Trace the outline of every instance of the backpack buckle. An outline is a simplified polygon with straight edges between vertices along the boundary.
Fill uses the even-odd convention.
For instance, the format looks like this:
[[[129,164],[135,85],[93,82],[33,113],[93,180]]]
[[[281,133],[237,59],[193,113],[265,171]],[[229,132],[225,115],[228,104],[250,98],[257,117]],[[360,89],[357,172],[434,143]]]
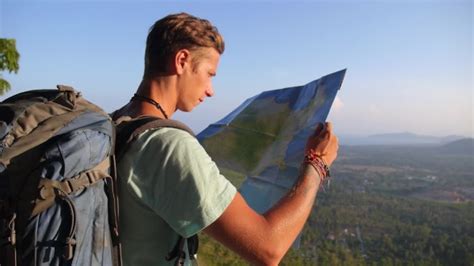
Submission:
[[[67,92],[72,93],[70,92],[75,92],[75,89],[74,91],[73,87],[65,85],[57,85],[58,90],[61,92]]]
[[[64,254],[64,258],[67,260],[71,260],[73,258],[74,252],[74,245],[76,245],[76,240],[73,238],[67,238],[66,241],[66,245]]]
[[[13,213],[12,218],[10,220],[8,224],[8,228],[10,231],[10,236],[8,237],[8,241],[10,242],[12,246],[15,246],[16,242],[16,234],[15,227],[16,213]]]
[[[65,85],[57,85],[58,90],[63,93],[64,93],[66,102],[69,102],[65,105],[68,106],[74,109],[76,105],[76,99],[80,97],[81,95],[79,92],[75,91],[73,87]]]

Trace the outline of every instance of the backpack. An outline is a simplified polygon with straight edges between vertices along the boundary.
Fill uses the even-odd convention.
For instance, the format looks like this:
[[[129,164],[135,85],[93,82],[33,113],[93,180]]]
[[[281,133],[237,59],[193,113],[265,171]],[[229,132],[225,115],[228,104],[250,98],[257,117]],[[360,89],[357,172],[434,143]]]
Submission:
[[[44,90],[28,91],[13,96],[0,103],[0,265],[121,265],[121,257],[118,222],[118,205],[114,156],[115,128],[110,116],[95,105],[87,101],[71,87],[58,85],[58,90]]]
[[[139,135],[150,129],[157,129],[163,127],[170,127],[183,130],[194,136],[195,136],[191,129],[179,121],[148,116],[143,116],[131,119],[130,117],[117,117],[116,115],[112,114],[116,124],[116,147],[115,151],[118,164],[119,163],[124,154],[132,143],[137,139]],[[179,237],[173,249],[170,251],[165,259],[168,261],[174,260],[174,265],[184,265],[186,258],[185,246],[187,247],[187,251],[190,260],[196,260],[199,243],[198,235],[197,234],[187,238]]]

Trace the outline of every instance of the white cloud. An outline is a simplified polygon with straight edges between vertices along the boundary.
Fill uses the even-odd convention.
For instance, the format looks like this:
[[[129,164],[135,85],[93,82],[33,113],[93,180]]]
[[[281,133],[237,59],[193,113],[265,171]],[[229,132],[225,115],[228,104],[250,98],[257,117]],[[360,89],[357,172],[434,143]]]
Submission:
[[[333,103],[332,108],[335,111],[341,110],[343,108],[344,104],[339,96],[336,96],[336,97]]]

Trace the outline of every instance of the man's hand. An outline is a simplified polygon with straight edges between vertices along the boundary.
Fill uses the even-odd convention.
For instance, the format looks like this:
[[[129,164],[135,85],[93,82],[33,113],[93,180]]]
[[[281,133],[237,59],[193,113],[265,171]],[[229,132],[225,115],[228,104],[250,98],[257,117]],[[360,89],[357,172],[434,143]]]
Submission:
[[[305,150],[305,154],[311,149],[322,159],[325,164],[329,167],[337,157],[338,145],[338,141],[337,137],[333,134],[332,124],[329,122],[324,123],[319,123],[313,135],[311,135],[308,139]]]

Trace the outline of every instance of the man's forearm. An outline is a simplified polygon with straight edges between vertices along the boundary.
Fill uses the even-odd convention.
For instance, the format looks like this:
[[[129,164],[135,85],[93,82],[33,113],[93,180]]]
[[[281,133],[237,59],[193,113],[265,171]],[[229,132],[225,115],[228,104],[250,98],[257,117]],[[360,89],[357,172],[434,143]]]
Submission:
[[[281,249],[283,249],[285,254],[302,229],[312,209],[321,180],[318,173],[312,166],[306,164],[302,166],[300,175],[296,183],[293,187],[277,204],[264,214],[265,219],[267,220],[270,226],[274,239],[278,240]]]
[[[220,218],[204,231],[208,234],[236,252],[241,256],[254,264],[277,265],[289,248],[302,228],[311,211],[318,188],[320,183],[320,179],[315,169],[310,165],[303,166],[299,177],[293,188],[273,207],[263,215],[257,213],[249,207],[239,192]]]

